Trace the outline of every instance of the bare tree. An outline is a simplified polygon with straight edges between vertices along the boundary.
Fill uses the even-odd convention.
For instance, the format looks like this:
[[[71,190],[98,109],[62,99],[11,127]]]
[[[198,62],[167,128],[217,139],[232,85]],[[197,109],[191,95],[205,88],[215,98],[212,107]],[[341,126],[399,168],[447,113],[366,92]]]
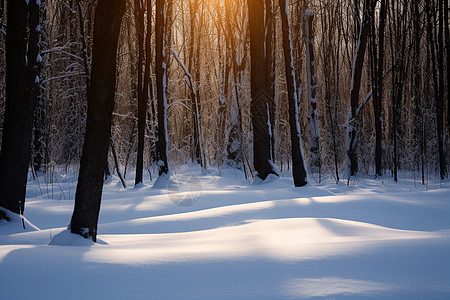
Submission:
[[[358,117],[359,99],[363,67],[364,67],[364,60],[367,42],[370,34],[370,21],[371,11],[375,8],[376,0],[364,0],[363,17],[359,32],[355,56],[353,64],[350,95],[351,99],[351,109],[349,121],[347,128],[347,159],[348,173],[349,177],[354,175],[358,170],[358,156],[357,151],[358,129],[359,126],[357,118]]]
[[[253,134],[253,140],[254,166],[258,177],[263,180],[270,174],[274,174],[278,175],[274,164],[271,160],[269,117],[270,113],[267,93],[266,92],[267,80],[265,74],[266,69],[265,62],[265,37],[264,14],[264,0],[247,0],[249,15],[250,42],[251,64],[251,115]]]
[[[381,0],[378,31],[377,30],[375,24],[376,23],[375,16],[375,10],[371,11],[371,38],[370,43],[371,65],[372,91],[374,115],[375,131],[376,140],[375,145],[375,173],[380,176],[382,171],[382,129],[383,125],[382,118],[382,108],[383,86],[384,55],[385,50],[384,47],[384,42],[386,18],[386,0]]]
[[[169,175],[168,156],[167,120],[167,98],[166,94],[167,84],[165,56],[165,31],[166,13],[165,8],[166,0],[156,0],[156,27],[155,31],[156,35],[156,61],[155,66],[156,80],[157,98],[158,132],[158,138],[156,148],[156,152],[158,160],[157,164],[159,168],[159,175]]]
[[[316,78],[316,71],[315,73],[316,64],[314,52],[314,42],[315,36],[313,22],[315,13],[310,10],[306,10],[304,18],[305,34],[306,56],[307,81],[308,87],[309,116],[310,134],[310,168],[312,173],[318,173],[320,182],[321,164],[320,145],[319,115],[317,105],[317,92],[318,84]]]
[[[443,110],[444,96],[442,93],[443,89],[442,85],[443,83],[442,76],[439,75],[440,72],[439,69],[440,68],[439,63],[441,50],[436,51],[436,38],[435,34],[437,30],[433,24],[433,17],[436,18],[436,12],[435,8],[430,6],[430,0],[425,0],[425,10],[427,14],[427,32],[428,38],[429,50],[431,54],[432,68],[432,72],[434,87],[434,96],[436,116],[437,124],[436,125],[438,142],[439,156],[440,176],[442,181],[445,177],[446,173],[446,167],[444,151],[443,144]]]
[[[279,0],[282,23],[283,44],[285,63],[285,71],[287,84],[289,107],[289,118],[291,141],[291,148],[294,185],[297,187],[307,185],[307,178],[302,149],[301,136],[298,113],[299,113],[296,90],[295,76],[293,66],[292,49],[290,35],[290,31],[288,11],[287,0]]]
[[[75,206],[70,225],[71,232],[82,236],[95,242],[97,238],[97,227],[103,184],[103,175],[107,162],[107,157],[110,141],[112,112],[114,108],[116,77],[116,65],[117,47],[122,17],[125,11],[126,0],[99,0],[95,12],[91,76],[88,93],[88,114],[85,138],[78,182],[75,199]]]
[[[7,21],[8,27],[6,35],[6,102],[5,117],[3,125],[2,144],[0,156],[0,206],[18,214],[22,214],[25,206],[25,197],[28,168],[30,163],[33,120],[34,110],[39,88],[40,56],[40,27],[39,4],[38,0],[33,0],[28,3],[24,1],[7,1]],[[27,23],[30,31],[27,36]]]

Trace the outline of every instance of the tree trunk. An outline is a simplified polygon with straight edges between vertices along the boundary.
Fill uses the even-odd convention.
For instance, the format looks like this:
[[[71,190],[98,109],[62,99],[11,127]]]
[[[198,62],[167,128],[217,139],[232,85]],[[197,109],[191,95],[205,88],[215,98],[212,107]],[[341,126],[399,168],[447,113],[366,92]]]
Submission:
[[[41,172],[45,172],[47,152],[47,147],[49,139],[49,134],[47,129],[46,131],[46,114],[47,116],[46,105],[45,88],[39,84],[38,95],[36,101],[36,105],[34,115],[34,134],[33,141],[34,151],[32,155],[33,157],[33,167],[35,171]],[[41,8],[39,12],[40,16],[40,23],[44,25],[47,12],[46,7],[46,1],[41,1]],[[44,45],[48,45],[47,37],[44,26],[41,26],[41,37],[40,48]],[[39,69],[40,67],[40,78],[39,83],[42,82],[44,71],[42,71],[42,57],[36,62]]]
[[[301,135],[299,121],[297,100],[296,87],[293,65],[292,50],[289,28],[289,21],[287,0],[279,0],[282,23],[283,45],[285,64],[285,71],[288,91],[289,113],[289,119],[291,142],[291,150],[292,156],[294,185],[297,187],[306,185],[307,183],[306,177],[307,177],[302,151]]]
[[[147,104],[146,102],[147,98],[144,92],[143,75],[144,47],[144,31],[145,26],[144,21],[144,9],[142,0],[135,0],[135,15],[138,38],[138,59],[137,66],[138,78],[137,91],[138,99],[137,97],[138,107],[138,144],[136,165],[135,186],[143,182],[143,162],[145,138],[145,130],[146,118]]]
[[[447,74],[446,72],[447,80],[447,119],[448,133],[450,136],[450,96],[449,98],[450,90],[450,82],[449,69],[448,64],[450,64],[450,34],[449,21],[448,23],[449,18],[448,14],[449,10],[449,1],[444,1],[445,4],[444,9],[444,20],[446,20],[445,29],[444,27],[445,33],[446,54],[447,64]],[[447,150],[448,151],[450,150],[450,146]]]
[[[433,20],[432,22],[433,13],[432,9],[430,5],[430,0],[425,0],[425,11],[427,14],[427,19],[428,23],[427,27],[428,39],[428,43],[430,48],[432,63],[432,73],[434,85],[434,94],[436,113],[438,146],[439,154],[440,176],[441,180],[445,179],[446,169],[445,158],[444,154],[443,145],[443,95],[441,94],[442,88],[439,86],[441,85],[438,66],[438,58],[436,54],[436,42],[434,32],[436,32],[436,28],[433,28]]]
[[[108,150],[110,143],[112,111],[113,113],[116,79],[116,65],[117,47],[122,17],[125,11],[126,0],[99,0],[95,13],[91,78],[88,93],[88,113],[85,138],[81,160],[79,177],[75,199],[75,206],[70,225],[71,232],[96,241],[98,220],[103,184],[103,174],[106,167]]]
[[[168,148],[167,125],[167,102],[166,93],[167,85],[165,57],[165,6],[166,0],[156,0],[156,26],[155,30],[156,34],[156,59],[155,68],[156,78],[157,98],[158,132],[158,138],[156,146],[157,157],[158,159],[159,175],[168,175],[169,171],[168,160]]]
[[[272,0],[265,0],[265,26],[266,30],[265,43],[265,52],[266,60],[265,64],[266,68],[266,92],[268,97],[270,125],[270,133],[271,159],[274,163],[275,159],[275,112],[276,108],[275,99],[275,56],[274,49],[275,43],[274,36],[275,38],[274,22],[275,24],[273,9],[273,4]]]
[[[414,129],[416,148],[419,148],[419,163],[418,168],[420,168],[422,184],[425,184],[424,164],[425,152],[425,139],[423,127],[424,124],[423,119],[424,117],[423,112],[424,100],[422,95],[423,91],[421,79],[422,77],[422,66],[420,65],[422,32],[420,24],[421,16],[419,7],[420,3],[420,0],[414,0],[413,6],[415,22],[414,21],[413,36],[414,45],[413,60],[413,74],[412,97],[414,101],[415,112],[414,117]]]
[[[384,48],[384,43],[386,12],[386,0],[381,0],[378,34],[376,31],[375,24],[375,18],[374,11],[371,11],[371,59],[372,65],[371,69],[373,106],[374,112],[375,134],[376,139],[375,144],[375,171],[376,175],[381,176],[382,170],[382,108],[383,86]]]
[[[38,92],[39,76],[40,67],[39,42],[40,31],[39,26],[39,6],[36,0],[30,0],[29,7],[25,1],[7,1],[7,21],[8,27],[6,37],[6,93],[5,116],[3,127],[2,144],[0,158],[0,206],[18,214],[23,214],[25,199],[27,176],[31,155],[31,145],[34,109]],[[28,22],[30,30],[28,41],[28,53],[27,49],[27,18],[29,12]]]
[[[309,108],[310,142],[310,169],[312,173],[319,173],[319,183],[320,181],[321,162],[320,151],[320,141],[319,118],[317,106],[317,86],[318,88],[315,72],[314,41],[314,29],[313,25],[314,13],[309,10],[305,10],[305,35],[306,55],[306,59],[308,91]]]
[[[251,115],[253,131],[253,141],[254,167],[259,178],[263,180],[270,174],[274,174],[278,175],[271,160],[270,137],[268,121],[270,113],[268,100],[268,96],[266,92],[266,85],[267,87],[265,72],[265,37],[264,14],[264,0],[247,0],[249,16],[248,15],[250,35],[251,71]]]
[[[357,110],[359,106],[359,98],[363,68],[364,66],[364,59],[367,41],[370,33],[370,12],[373,8],[375,1],[373,0],[364,0],[363,19],[360,29],[353,65],[350,96],[351,100],[351,109],[350,120],[347,129],[347,155],[349,176],[354,176],[358,170],[357,148],[358,130]]]

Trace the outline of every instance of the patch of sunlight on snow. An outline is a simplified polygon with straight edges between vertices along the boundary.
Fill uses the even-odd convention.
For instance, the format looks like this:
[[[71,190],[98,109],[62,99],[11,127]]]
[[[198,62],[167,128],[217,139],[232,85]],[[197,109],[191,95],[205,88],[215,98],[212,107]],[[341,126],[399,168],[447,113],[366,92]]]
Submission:
[[[201,261],[231,259],[266,258],[274,260],[310,260],[336,256],[347,255],[369,251],[374,248],[400,241],[448,237],[448,233],[438,232],[428,232],[397,230],[365,223],[335,219],[296,218],[269,220],[249,220],[244,224],[199,231],[177,233],[120,235],[103,235],[99,236],[110,245],[93,247],[84,256],[84,261],[125,264],[151,264],[163,262],[175,262],[188,260]]]
[[[298,278],[287,281],[281,288],[283,293],[288,297],[304,299],[314,297],[325,297],[335,295],[366,295],[377,294],[391,291],[401,289],[401,287],[396,285],[371,281],[350,279],[335,277],[324,277],[322,278]]]
[[[189,212],[156,216],[135,219],[131,220],[102,224],[101,227],[104,228],[113,228],[117,226],[138,225],[161,222],[180,221],[198,220],[198,219],[219,217],[238,213],[243,212],[255,211],[260,210],[269,209],[275,206],[275,201],[265,201],[263,202],[250,203],[242,204],[225,206]]]

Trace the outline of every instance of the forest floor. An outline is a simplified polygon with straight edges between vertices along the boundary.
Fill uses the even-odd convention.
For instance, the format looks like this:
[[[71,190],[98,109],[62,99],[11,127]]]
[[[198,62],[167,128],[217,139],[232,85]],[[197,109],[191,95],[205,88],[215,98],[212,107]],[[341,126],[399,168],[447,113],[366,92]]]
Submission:
[[[172,177],[173,181],[156,183],[149,181],[138,187],[122,188],[118,179],[114,178],[105,184],[99,223],[99,243],[94,244],[65,231],[73,210],[76,176],[57,174],[50,183],[42,176],[28,183],[24,231],[20,218],[10,223],[0,220],[0,300],[131,299],[209,299],[374,299],[450,299],[450,181],[429,183],[426,187],[411,179],[402,179],[396,184],[389,178],[359,177],[348,186],[344,183],[336,184],[331,178],[296,189],[289,178],[271,179],[259,184],[250,184],[238,170],[209,170],[201,175],[198,167],[178,168]]]

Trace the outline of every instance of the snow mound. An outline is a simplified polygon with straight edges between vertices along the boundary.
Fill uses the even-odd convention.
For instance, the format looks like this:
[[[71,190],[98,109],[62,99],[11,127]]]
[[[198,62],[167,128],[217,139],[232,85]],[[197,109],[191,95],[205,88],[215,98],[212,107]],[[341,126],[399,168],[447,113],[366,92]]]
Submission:
[[[401,230],[355,221],[327,218],[288,218],[269,220],[247,220],[242,224],[198,231],[161,234],[118,234],[101,236],[111,246],[107,248],[95,248],[85,256],[86,260],[94,262],[129,264],[151,264],[165,262],[229,260],[237,259],[244,260],[258,258],[263,258],[275,261],[301,261],[322,259],[331,257],[352,255],[399,243],[413,242],[428,239],[450,239],[450,234],[446,231],[432,232]]]
[[[169,185],[172,182],[169,175],[165,174],[161,175],[160,175],[155,182],[152,188],[155,189],[167,189]]]
[[[253,185],[263,185],[273,183],[279,180],[279,176],[278,176],[275,174],[270,174],[265,178],[267,179],[262,180],[258,177],[256,176],[252,184]]]
[[[87,239],[79,235],[71,233],[69,229],[67,229],[54,236],[50,242],[49,245],[56,246],[92,246],[96,244],[92,241],[93,240]],[[103,241],[98,239],[97,243],[102,244],[107,244]]]
[[[5,215],[7,219],[0,219],[0,235],[8,235],[12,234],[25,232],[36,231],[41,230],[29,221],[24,217],[18,214],[13,213],[10,211],[0,207],[0,214]]]

